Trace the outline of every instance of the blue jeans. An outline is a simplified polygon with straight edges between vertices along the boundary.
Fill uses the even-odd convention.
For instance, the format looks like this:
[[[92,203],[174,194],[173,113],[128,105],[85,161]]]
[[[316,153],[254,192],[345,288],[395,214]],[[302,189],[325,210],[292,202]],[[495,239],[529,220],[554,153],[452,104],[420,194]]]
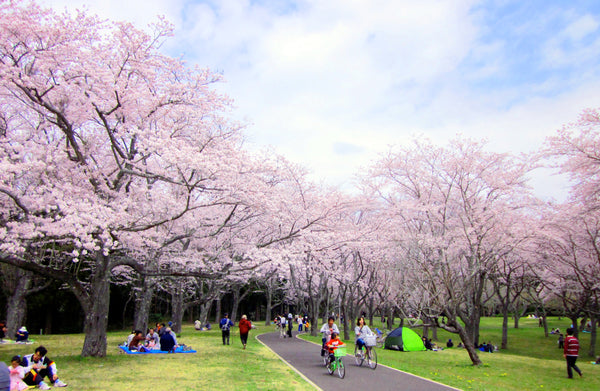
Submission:
[[[361,349],[366,345],[363,339],[362,338],[358,338],[356,342],[356,347],[357,345],[358,349]]]

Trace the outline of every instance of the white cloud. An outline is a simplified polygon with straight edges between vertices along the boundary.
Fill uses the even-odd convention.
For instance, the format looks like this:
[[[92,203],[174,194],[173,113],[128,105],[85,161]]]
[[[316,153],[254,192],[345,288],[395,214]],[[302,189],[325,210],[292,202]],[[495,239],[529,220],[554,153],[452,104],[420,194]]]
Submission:
[[[57,9],[87,2],[91,11],[111,19],[132,21],[144,27],[159,14],[165,15],[176,25],[176,37],[164,47],[174,56],[183,53],[188,61],[223,71],[227,84],[218,86],[236,100],[236,115],[249,121],[248,138],[256,148],[271,143],[281,153],[313,170],[314,177],[337,183],[345,181],[390,145],[407,142],[414,134],[423,134],[442,143],[457,134],[490,139],[490,146],[500,151],[527,151],[539,147],[545,137],[564,123],[571,121],[583,107],[600,106],[596,92],[600,84],[597,68],[600,49],[598,16],[584,10],[561,10],[562,2],[554,2],[536,13],[519,2],[495,5],[474,0],[448,1],[420,1],[300,0],[294,3],[239,0],[215,1],[172,0],[128,1],[93,1],[44,0]],[[536,187],[555,181],[536,178]],[[494,17],[503,22],[493,27]]]

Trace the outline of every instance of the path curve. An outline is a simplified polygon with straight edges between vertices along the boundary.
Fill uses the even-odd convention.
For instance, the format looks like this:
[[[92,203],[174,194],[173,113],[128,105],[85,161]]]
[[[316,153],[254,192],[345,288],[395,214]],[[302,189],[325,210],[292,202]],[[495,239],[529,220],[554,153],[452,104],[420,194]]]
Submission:
[[[359,367],[355,364],[353,356],[347,355],[344,359],[346,370],[345,379],[337,378],[337,374],[329,375],[321,362],[319,354],[319,345],[297,338],[280,338],[278,331],[257,336],[258,340],[272,350],[284,361],[304,377],[308,379],[316,388],[329,391],[347,391],[351,390],[374,391],[400,390],[413,391],[449,391],[458,389],[426,379],[382,365],[378,366],[376,371],[364,366]]]

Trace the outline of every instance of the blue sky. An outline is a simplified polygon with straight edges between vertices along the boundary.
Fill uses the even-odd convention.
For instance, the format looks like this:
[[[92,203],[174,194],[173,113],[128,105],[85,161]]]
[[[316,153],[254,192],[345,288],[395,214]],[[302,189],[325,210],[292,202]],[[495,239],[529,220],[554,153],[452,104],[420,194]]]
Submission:
[[[368,1],[352,0],[258,1],[226,0],[222,1],[146,0],[117,1],[43,0],[42,4],[72,9],[86,3],[89,11],[114,20],[129,20],[143,27],[158,15],[165,15],[175,26],[177,35],[164,46],[165,52],[222,72],[227,82],[217,87],[235,99],[235,116],[248,123],[246,133],[250,149],[270,146],[290,159],[308,167],[316,180],[348,186],[353,176],[391,146],[406,143],[415,135],[423,135],[441,144],[459,134],[489,140],[491,150],[525,153],[540,147],[545,137],[574,119],[583,108],[599,106],[600,74],[600,1],[508,0],[486,1],[465,0],[443,1]],[[564,198],[564,181],[541,171],[535,174],[532,182],[539,195]]]

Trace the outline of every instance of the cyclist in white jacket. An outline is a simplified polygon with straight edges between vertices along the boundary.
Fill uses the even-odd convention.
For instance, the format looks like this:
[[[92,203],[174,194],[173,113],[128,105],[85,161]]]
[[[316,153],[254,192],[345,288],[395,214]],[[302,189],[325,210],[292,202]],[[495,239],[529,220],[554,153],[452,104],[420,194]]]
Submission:
[[[323,336],[322,340],[323,346],[321,353],[322,357],[324,355],[325,347],[326,343],[330,340],[331,336],[334,332],[339,335],[340,331],[336,324],[334,323],[335,319],[333,317],[329,317],[327,323],[323,324],[323,325],[320,330]]]
[[[363,346],[366,346],[366,341],[365,337],[369,336],[374,334],[370,329],[365,323],[365,319],[362,316],[357,319],[355,330],[356,340],[355,342],[358,349],[362,350]]]

